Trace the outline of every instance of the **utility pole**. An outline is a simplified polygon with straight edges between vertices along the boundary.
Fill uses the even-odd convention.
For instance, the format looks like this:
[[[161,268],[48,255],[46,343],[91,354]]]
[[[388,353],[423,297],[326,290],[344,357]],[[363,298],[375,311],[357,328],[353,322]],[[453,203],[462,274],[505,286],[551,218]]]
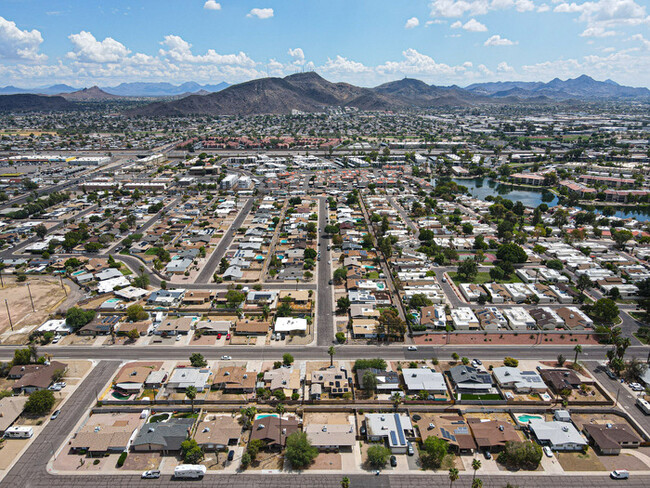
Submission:
[[[2,287],[3,289],[4,287],[4,282],[2,277],[2,273],[0,271],[0,283]]]
[[[61,288],[64,290],[66,297],[68,296],[67,291],[65,288],[65,287],[62,281],[62,275],[59,275],[60,279]]]
[[[31,284],[27,283],[28,293],[29,291],[30,300],[33,312],[35,312],[35,308],[34,306],[33,299],[31,291],[30,285]]]
[[[8,305],[8,303],[7,299],[5,299],[5,303],[9,320],[10,325],[12,332],[14,331],[11,317]]]

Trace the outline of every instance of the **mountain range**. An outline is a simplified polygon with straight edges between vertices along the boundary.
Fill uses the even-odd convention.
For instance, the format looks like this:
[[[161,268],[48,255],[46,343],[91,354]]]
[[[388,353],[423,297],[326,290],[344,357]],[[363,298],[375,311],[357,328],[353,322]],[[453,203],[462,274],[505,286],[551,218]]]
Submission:
[[[60,96],[46,96],[31,94],[16,94],[12,95],[0,95],[0,112],[27,112],[42,111],[42,112],[71,110],[75,107],[72,103]]]
[[[295,110],[305,112],[316,112],[334,106],[355,107],[361,110],[396,110],[453,106],[469,106],[485,104],[524,103],[554,103],[559,101],[580,100],[650,99],[650,91],[646,88],[634,88],[622,86],[609,80],[603,82],[595,80],[585,75],[564,81],[555,79],[548,83],[506,82],[475,84],[465,88],[454,86],[443,87],[408,78],[383,84],[373,88],[364,88],[345,83],[331,83],[313,71],[290,75],[284,78],[263,78],[230,86],[223,90],[203,96],[191,95],[178,100],[154,103],[127,111],[132,115],[169,116],[180,116],[192,114],[225,115],[287,114]]]
[[[100,90],[110,95],[114,95],[122,97],[166,97],[184,95],[201,92],[217,92],[229,86],[227,82],[221,82],[215,85],[201,85],[195,82],[187,82],[180,85],[175,85],[168,83],[163,83],[134,82],[132,83],[123,83],[119,85],[111,87],[101,87]],[[63,84],[44,86],[33,88],[23,88],[11,86],[0,87],[0,95],[27,94],[54,95],[67,94],[83,90],[82,89]]]
[[[331,107],[354,107],[360,110],[375,111],[390,111],[444,107],[466,107],[490,104],[541,104],[577,101],[650,101],[650,90],[619,85],[611,80],[597,81],[585,75],[564,81],[557,78],[547,83],[537,82],[498,82],[473,84],[466,87],[429,85],[417,79],[407,78],[386,83],[373,88],[360,87],[346,83],[331,83],[314,72],[303,72],[280,78],[272,77],[258,79],[234,85],[220,84],[203,86],[196,83],[187,83],[177,86],[165,83],[126,83],[110,88],[91,87],[77,90],[67,85],[54,85],[40,90],[44,92],[57,91],[58,97],[35,95],[3,95],[0,110],[11,110],[13,105],[19,110],[39,110],[38,100],[42,98],[42,110],[66,110],[74,106],[74,102],[102,101],[163,96],[174,99],[154,102],[125,111],[129,115],[168,116],[181,116],[193,114],[223,115],[288,114],[293,111],[308,112],[319,112]],[[5,87],[0,94],[20,89],[13,87]],[[59,98],[59,102],[53,102],[51,98]]]

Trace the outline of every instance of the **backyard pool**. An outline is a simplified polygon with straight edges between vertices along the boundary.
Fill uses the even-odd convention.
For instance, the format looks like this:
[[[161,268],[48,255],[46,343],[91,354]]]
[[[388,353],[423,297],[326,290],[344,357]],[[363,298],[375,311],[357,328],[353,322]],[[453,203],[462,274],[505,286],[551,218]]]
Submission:
[[[269,417],[278,417],[278,415],[276,414],[260,414],[256,416],[256,419],[261,419]]]
[[[543,417],[538,415],[521,415],[517,417],[517,418],[520,423],[525,424],[532,420],[543,420]]]

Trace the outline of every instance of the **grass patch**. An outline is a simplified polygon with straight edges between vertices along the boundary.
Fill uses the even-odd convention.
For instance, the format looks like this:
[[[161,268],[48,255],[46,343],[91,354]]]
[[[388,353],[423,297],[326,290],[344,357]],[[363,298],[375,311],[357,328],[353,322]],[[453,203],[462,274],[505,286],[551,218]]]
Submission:
[[[368,276],[368,279],[378,279],[379,277],[379,273],[375,271],[371,272],[369,272],[367,276]]]
[[[457,396],[457,400],[472,400],[487,401],[502,400],[501,396],[498,394],[476,394],[459,393]]]
[[[123,275],[126,276],[132,275],[133,273],[130,269],[126,267],[122,267],[120,270]]]
[[[510,278],[496,281],[491,278],[489,272],[478,272],[474,280],[468,281],[459,277],[457,272],[449,272],[448,275],[453,280],[455,284],[466,283],[482,284],[495,282],[498,283],[522,283],[521,279],[514,274],[511,275]]]

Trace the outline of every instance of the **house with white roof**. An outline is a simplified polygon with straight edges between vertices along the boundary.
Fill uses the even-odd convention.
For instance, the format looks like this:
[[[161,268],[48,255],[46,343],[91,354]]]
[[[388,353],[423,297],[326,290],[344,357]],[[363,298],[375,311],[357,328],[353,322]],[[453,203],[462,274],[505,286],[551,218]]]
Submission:
[[[307,320],[303,318],[287,317],[277,317],[274,327],[275,332],[286,333],[299,333],[304,334],[307,330]]]
[[[478,319],[470,307],[461,307],[459,308],[455,308],[451,310],[451,316],[453,324],[455,329],[460,330],[470,330],[479,328],[479,323]]]
[[[509,327],[514,330],[519,330],[536,329],[536,323],[533,317],[522,307],[511,307],[513,308],[504,309],[503,312],[508,321]]]
[[[407,453],[408,437],[414,437],[413,427],[409,416],[396,413],[380,413],[378,414],[366,414],[365,417],[367,432],[367,437],[370,442],[382,442],[387,441],[392,453],[399,454]]]
[[[406,385],[407,391],[410,394],[416,394],[421,391],[425,391],[429,393],[440,394],[447,394],[447,389],[443,374],[432,370],[428,368],[403,368],[402,371],[403,378]]]
[[[528,424],[531,432],[541,445],[550,446],[552,450],[559,451],[580,451],[589,444],[572,423],[556,421],[547,422],[539,419],[531,419]]]
[[[498,385],[502,388],[513,389],[517,392],[522,393],[527,393],[533,391],[546,391],[547,387],[539,374],[535,371],[521,371],[517,368],[504,366],[493,369],[493,375]]]

